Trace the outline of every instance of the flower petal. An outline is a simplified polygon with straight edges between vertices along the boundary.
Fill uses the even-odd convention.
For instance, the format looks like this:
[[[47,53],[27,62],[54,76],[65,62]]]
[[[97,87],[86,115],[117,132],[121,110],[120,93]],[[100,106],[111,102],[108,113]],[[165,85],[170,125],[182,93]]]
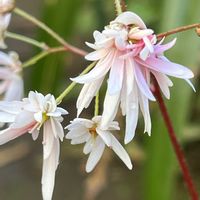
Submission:
[[[120,56],[118,53],[114,59],[110,72],[108,83],[108,90],[110,95],[113,95],[120,91],[122,87],[123,78],[124,74],[124,60],[122,59],[117,58]]]
[[[144,95],[151,100],[154,101],[156,100],[151,91],[147,83],[141,70],[139,65],[135,62],[134,63],[135,75],[135,79],[139,88]]]
[[[79,95],[76,106],[78,111],[77,112],[77,116],[79,116],[84,108],[87,108],[90,104],[93,98],[99,90],[102,84],[104,78],[105,77],[101,78],[90,83],[88,83],[84,84],[84,85]]]
[[[97,137],[92,149],[92,150],[88,158],[86,165],[86,171],[87,173],[91,172],[99,161],[102,155],[105,148],[105,144],[104,143],[101,139],[100,137]]]
[[[109,90],[107,90],[104,102],[104,105],[102,117],[101,125],[100,125],[102,129],[107,129],[109,124],[115,117],[117,113],[118,108],[120,99],[120,93],[121,93],[120,91],[114,95],[110,95],[108,91]]]
[[[131,160],[127,152],[126,151],[116,138],[111,134],[110,135],[112,144],[111,145],[112,150],[118,155],[118,156],[125,164],[130,170],[132,169],[132,165]]]
[[[132,25],[130,24],[136,25],[143,29],[146,29],[146,26],[141,18],[136,14],[132,12],[127,11],[125,12],[124,12],[117,17],[114,21],[120,23],[127,25]]]
[[[42,179],[41,181],[42,185],[42,190],[43,200],[51,200],[52,198],[55,181],[55,173],[59,163],[59,159],[60,149],[59,140],[55,138],[54,139],[52,147],[52,150],[50,154],[47,159],[44,156],[43,162]],[[50,141],[46,140],[47,143],[52,143],[52,141]]]
[[[90,72],[86,74],[75,78],[71,78],[71,80],[79,83],[86,83],[94,81],[103,77],[109,70],[112,64],[112,61],[115,54],[114,51],[110,51],[107,56],[99,61],[96,65]]]

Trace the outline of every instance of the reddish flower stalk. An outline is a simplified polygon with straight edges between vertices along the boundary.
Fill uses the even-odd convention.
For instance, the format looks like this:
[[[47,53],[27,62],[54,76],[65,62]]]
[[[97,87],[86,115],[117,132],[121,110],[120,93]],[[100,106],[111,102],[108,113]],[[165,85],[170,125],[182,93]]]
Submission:
[[[184,154],[180,145],[178,142],[173,126],[165,104],[160,91],[157,81],[154,78],[154,91],[153,91],[159,105],[160,110],[165,123],[169,134],[170,140],[172,144],[178,160],[180,167],[182,171],[184,180],[187,186],[191,199],[192,200],[197,200],[199,199],[198,194],[196,190],[191,176],[186,162]]]

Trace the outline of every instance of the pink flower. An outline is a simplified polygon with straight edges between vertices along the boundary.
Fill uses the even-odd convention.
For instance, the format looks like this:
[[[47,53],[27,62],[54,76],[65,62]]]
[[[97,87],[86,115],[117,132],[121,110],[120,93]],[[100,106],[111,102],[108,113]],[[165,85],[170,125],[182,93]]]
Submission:
[[[123,115],[126,115],[126,124],[125,143],[130,142],[134,137],[138,119],[139,107],[144,117],[145,125],[144,132],[151,133],[151,120],[149,110],[149,100],[154,101],[156,100],[150,89],[150,75],[154,75],[164,95],[168,98],[170,98],[169,88],[173,85],[167,75],[183,79],[187,81],[191,85],[189,79],[193,77],[192,71],[181,65],[169,61],[163,54],[167,50],[171,48],[175,43],[176,39],[167,44],[161,44],[164,42],[162,41],[158,43],[156,37],[151,29],[147,29],[141,18],[134,13],[130,12],[124,12],[108,25],[102,32],[94,31],[93,35],[95,40],[95,44],[85,43],[95,51],[86,55],[85,59],[92,61],[97,61],[96,65],[88,74],[72,79],[74,81],[84,85],[77,101],[78,116],[82,111],[83,109],[88,107],[91,101],[101,86],[106,75],[110,70],[108,82],[108,86],[104,102],[104,108],[102,116],[102,127],[106,127],[115,117],[120,105]]]
[[[4,100],[7,101],[21,100],[23,98],[24,92],[24,87],[23,80],[21,76],[22,69],[21,67],[21,63],[19,60],[18,54],[14,52],[10,52],[9,54],[6,54],[2,52],[0,52],[0,81],[1,79],[0,86],[0,95],[4,94]]]
[[[4,101],[0,102],[0,122],[8,122],[12,124],[6,129],[0,131],[0,145],[4,144],[24,134],[29,133],[32,135],[33,140],[37,139],[41,127],[43,124],[43,160],[42,185],[42,192],[44,200],[51,200],[52,198],[53,191],[55,179],[55,172],[57,168],[59,161],[60,147],[59,140],[63,141],[64,133],[61,123],[63,119],[62,116],[67,114],[67,111],[57,106],[54,96],[49,94],[45,96],[39,93],[35,92],[29,92],[28,98],[23,99],[23,101],[6,102]]]

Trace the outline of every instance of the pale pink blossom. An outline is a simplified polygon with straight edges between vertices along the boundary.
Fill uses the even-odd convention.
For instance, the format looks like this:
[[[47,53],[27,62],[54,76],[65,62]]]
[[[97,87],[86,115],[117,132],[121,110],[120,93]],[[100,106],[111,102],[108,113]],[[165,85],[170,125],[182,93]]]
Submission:
[[[4,101],[0,102],[0,122],[9,122],[10,126],[6,129],[0,131],[0,146],[24,134],[29,133],[32,135],[33,140],[37,140],[41,126],[43,126],[43,160],[42,181],[41,179],[42,187],[42,194],[44,200],[51,200],[52,198],[53,191],[55,179],[55,172],[57,168],[59,161],[60,147],[59,140],[63,141],[64,133],[61,123],[63,120],[62,115],[67,114],[67,111],[57,106],[56,101],[53,95],[49,94],[45,96],[39,93],[30,91],[28,97],[29,98],[25,98],[21,101],[6,102]]]
[[[67,135],[66,136],[67,139],[71,139],[71,144],[75,145],[76,144],[80,144],[85,143],[83,150],[84,154],[89,154],[89,155],[86,166],[86,172],[91,172],[95,167],[101,158],[104,151],[105,147],[106,146],[112,149],[125,164],[129,169],[132,169],[132,164],[129,156],[126,151],[116,138],[114,136],[111,132],[111,131],[120,130],[118,123],[118,122],[114,121],[110,122],[107,129],[106,130],[101,128],[101,116],[96,116],[91,120],[81,118],[77,118],[72,121],[71,124],[66,127],[69,131]]]
[[[5,32],[7,29],[11,19],[11,15],[10,11],[14,8],[14,0],[0,0],[0,48],[5,48],[7,47],[5,43],[4,42],[4,36]]]
[[[18,101],[22,99],[24,94],[24,85],[22,77],[22,70],[21,63],[19,60],[18,54],[14,52],[11,52],[7,54],[0,51],[0,95],[4,95],[3,100],[7,101],[11,101],[18,100]]]
[[[148,29],[140,17],[134,13],[130,12],[124,12],[117,17],[110,25],[106,26],[102,32],[94,31],[93,35],[95,40],[94,44],[86,43],[89,47],[94,48],[94,51],[85,56],[86,59],[92,61],[97,61],[96,66],[87,74],[71,79],[74,81],[84,85],[78,98],[77,102],[78,116],[82,111],[83,109],[88,107],[93,98],[99,90],[106,75],[109,72],[108,86],[104,102],[101,126],[106,128],[111,121],[115,118],[119,105],[121,108],[122,114],[126,116],[126,124],[125,143],[130,142],[134,137],[138,119],[139,107],[144,118],[145,126],[144,132],[151,133],[151,120],[149,110],[149,100],[154,101],[156,100],[150,89],[151,74],[155,77],[164,95],[169,99],[170,95],[169,89],[173,84],[167,75],[186,80],[189,84],[193,87],[189,80],[193,77],[192,71],[182,65],[172,62],[166,58],[163,54],[165,51],[173,47],[176,41],[176,39],[166,44],[163,44],[163,40],[157,44],[157,39],[152,29]]]

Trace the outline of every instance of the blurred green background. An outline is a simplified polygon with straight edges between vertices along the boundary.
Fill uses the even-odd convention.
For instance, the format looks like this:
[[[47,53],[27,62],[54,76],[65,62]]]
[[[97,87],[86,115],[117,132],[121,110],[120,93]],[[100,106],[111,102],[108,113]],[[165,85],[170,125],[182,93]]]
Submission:
[[[164,125],[156,103],[151,103],[151,108],[153,127],[151,138],[143,134],[143,121],[141,117],[134,141],[127,146],[135,167],[131,172],[122,164],[112,151],[106,151],[96,170],[88,175],[83,171],[87,157],[82,154],[82,146],[71,146],[69,141],[64,141],[61,150],[60,164],[57,173],[55,190],[53,199],[58,200],[108,200],[112,199],[119,200],[185,200],[189,199],[186,188]],[[177,45],[166,55],[172,60],[192,68],[195,74],[194,82],[197,92],[195,93],[181,80],[173,80],[174,86],[171,90],[171,100],[166,102],[172,118],[178,138],[182,145],[193,178],[200,194],[200,97],[199,93],[200,85],[200,40],[193,30],[169,38],[165,41],[178,36]],[[113,1],[99,0],[42,0],[17,0],[16,5],[39,18],[64,37],[67,41],[84,49],[90,51],[85,45],[84,41],[93,41],[92,34],[93,30],[102,30],[115,16]],[[30,136],[26,135],[0,148],[0,200],[41,200],[41,187],[40,183],[42,162],[42,137],[34,143]],[[133,11],[140,15],[149,27],[153,29],[158,33],[183,25],[200,22],[200,0],[127,0],[128,10]],[[69,83],[69,77],[73,77],[80,73],[88,64],[84,59],[70,53],[59,53],[42,60],[34,66],[24,71],[26,92],[31,90],[58,95]],[[13,14],[10,31],[33,37],[50,45],[59,45],[51,38],[29,22]],[[26,44],[8,39],[9,50],[15,50],[20,53],[21,60],[25,61],[40,51]],[[75,104],[77,96],[80,90],[80,85],[65,100],[63,105],[70,113],[64,124],[75,117]],[[93,105],[81,116],[92,117],[93,110]],[[123,120],[119,114],[118,118],[123,126]]]

